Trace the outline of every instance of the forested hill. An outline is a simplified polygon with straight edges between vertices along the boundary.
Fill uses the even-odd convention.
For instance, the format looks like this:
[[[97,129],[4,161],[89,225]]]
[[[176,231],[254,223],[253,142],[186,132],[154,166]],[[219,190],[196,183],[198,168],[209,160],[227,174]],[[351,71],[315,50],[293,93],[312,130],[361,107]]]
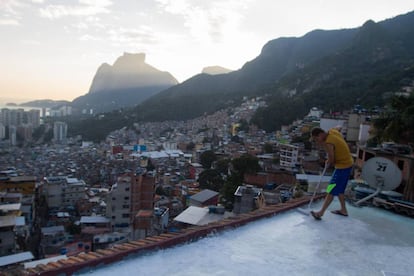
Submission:
[[[414,63],[414,11],[391,19],[376,23],[370,20],[358,28],[326,31],[322,30],[315,30],[302,37],[280,38],[268,42],[263,48],[259,56],[245,64],[241,69],[227,74],[215,75],[200,74],[182,83],[161,92],[142,103],[133,110],[113,113],[110,117],[111,126],[107,125],[106,129],[116,128],[117,118],[122,118],[123,122],[177,120],[190,119],[239,102],[243,96],[266,96],[269,107],[258,112],[254,119],[255,123],[267,130],[275,130],[283,124],[303,116],[314,105],[326,110],[340,110],[348,108],[357,103],[368,106],[382,105],[388,92],[397,89]]]

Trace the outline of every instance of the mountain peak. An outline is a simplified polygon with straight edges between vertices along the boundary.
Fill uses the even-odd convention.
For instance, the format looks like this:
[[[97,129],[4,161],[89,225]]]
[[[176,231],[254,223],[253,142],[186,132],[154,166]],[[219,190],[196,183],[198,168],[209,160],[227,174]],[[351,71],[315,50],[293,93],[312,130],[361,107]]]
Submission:
[[[107,63],[103,63],[99,68],[96,73],[90,88],[89,93],[94,93],[102,91],[113,91],[121,89],[127,89],[151,86],[164,86],[168,87],[178,83],[176,79],[168,72],[158,70],[145,62],[145,53],[125,53],[117,59],[112,66]]]
[[[234,71],[220,66],[208,66],[203,68],[202,73],[208,74],[211,75],[224,74]]]
[[[117,59],[113,65],[114,69],[115,68],[126,70],[134,70],[139,67],[142,67],[146,65],[145,61],[146,55],[143,53],[128,53],[124,52],[124,54],[118,58]]]

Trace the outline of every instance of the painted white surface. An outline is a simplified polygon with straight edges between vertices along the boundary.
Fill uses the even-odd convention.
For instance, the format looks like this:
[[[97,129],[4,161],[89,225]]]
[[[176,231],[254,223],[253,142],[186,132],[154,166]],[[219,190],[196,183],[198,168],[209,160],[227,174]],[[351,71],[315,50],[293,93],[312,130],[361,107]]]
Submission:
[[[381,209],[366,207],[360,208],[348,206],[350,217],[344,217],[332,214],[328,211],[321,221],[316,221],[310,216],[306,216],[295,210],[269,218],[254,222],[237,229],[224,232],[188,244],[129,258],[123,261],[97,269],[82,271],[88,275],[141,275],[183,275],[187,276],[202,275],[262,275],[411,275],[414,270],[413,254],[414,250],[414,220]],[[338,209],[338,203],[336,199],[329,210]],[[321,201],[314,208],[319,208]]]

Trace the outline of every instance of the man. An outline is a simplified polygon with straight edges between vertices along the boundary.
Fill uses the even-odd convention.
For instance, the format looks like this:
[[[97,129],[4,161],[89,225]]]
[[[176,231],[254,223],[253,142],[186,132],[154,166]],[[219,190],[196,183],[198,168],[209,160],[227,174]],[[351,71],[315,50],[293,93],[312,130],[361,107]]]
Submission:
[[[348,145],[338,130],[334,128],[326,132],[322,129],[318,127],[314,127],[311,132],[311,138],[317,143],[323,147],[327,154],[326,167],[334,166],[335,169],[327,189],[327,193],[322,207],[318,212],[314,211],[310,211],[312,215],[316,220],[320,220],[333,200],[334,196],[338,196],[340,202],[341,210],[330,211],[336,215],[349,216],[346,208],[344,192],[352,169],[353,161]]]

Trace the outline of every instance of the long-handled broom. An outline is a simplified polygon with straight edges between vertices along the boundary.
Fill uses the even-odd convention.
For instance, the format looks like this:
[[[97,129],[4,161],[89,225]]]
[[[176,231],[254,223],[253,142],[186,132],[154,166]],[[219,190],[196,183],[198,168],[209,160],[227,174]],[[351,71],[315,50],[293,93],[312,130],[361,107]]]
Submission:
[[[322,179],[325,174],[327,169],[327,165],[325,163],[325,166],[321,175],[320,176],[317,186],[316,186],[312,196],[309,202],[308,207],[307,209],[299,208],[297,210],[302,213],[306,215],[309,215],[311,211],[310,209],[311,205],[312,204],[315,197],[316,193],[319,189],[320,185],[322,181]]]

